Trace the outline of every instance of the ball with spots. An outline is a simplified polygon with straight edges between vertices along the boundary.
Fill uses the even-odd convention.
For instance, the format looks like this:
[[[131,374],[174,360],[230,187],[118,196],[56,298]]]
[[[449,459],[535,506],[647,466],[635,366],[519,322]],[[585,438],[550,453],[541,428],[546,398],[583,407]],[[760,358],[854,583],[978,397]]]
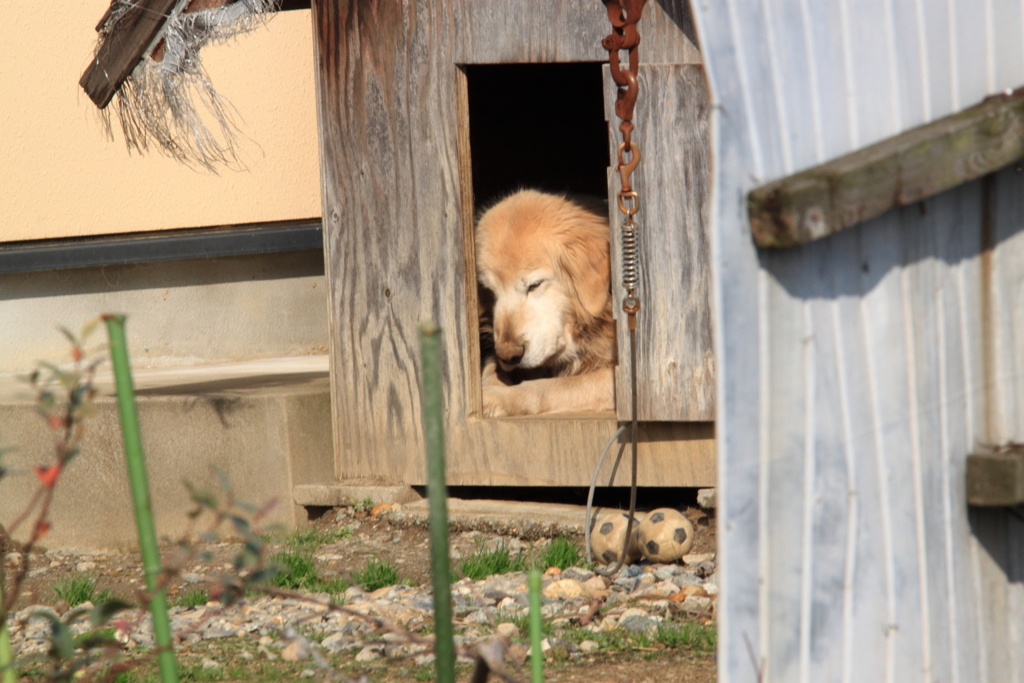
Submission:
[[[595,562],[602,564],[614,564],[618,562],[623,546],[623,541],[628,519],[628,513],[617,510],[611,510],[594,515],[591,527],[591,550]],[[629,548],[626,559],[626,563],[635,562],[640,556],[637,532],[639,523],[644,515],[637,513],[634,518]]]
[[[642,555],[651,562],[665,563],[677,561],[692,548],[694,540],[694,529],[690,521],[679,511],[669,508],[659,508],[648,513],[644,521],[638,526],[638,539]]]

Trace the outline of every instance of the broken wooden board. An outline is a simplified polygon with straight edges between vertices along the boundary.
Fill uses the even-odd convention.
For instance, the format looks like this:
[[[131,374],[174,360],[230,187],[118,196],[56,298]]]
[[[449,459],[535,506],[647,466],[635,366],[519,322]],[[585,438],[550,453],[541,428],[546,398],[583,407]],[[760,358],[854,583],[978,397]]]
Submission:
[[[176,4],[178,0],[140,0],[118,23],[117,29],[105,37],[99,49],[80,80],[80,85],[93,102],[101,109],[105,108],[142,58],[162,27],[168,15]]]
[[[748,194],[748,211],[754,240],[759,247],[784,247],[804,244],[873,218],[893,208],[913,203],[993,172],[1024,158],[1024,92],[1024,88],[1006,94],[990,97],[974,107],[911,130],[834,160],[754,189]]]

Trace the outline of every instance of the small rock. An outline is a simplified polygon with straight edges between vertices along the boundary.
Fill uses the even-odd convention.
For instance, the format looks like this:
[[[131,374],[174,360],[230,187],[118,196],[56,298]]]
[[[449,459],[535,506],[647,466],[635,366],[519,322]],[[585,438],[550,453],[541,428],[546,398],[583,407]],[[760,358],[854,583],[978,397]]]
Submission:
[[[556,566],[553,566],[548,568],[544,571],[544,575],[549,576],[557,576],[561,573],[562,569]]]
[[[620,617],[618,621],[618,627],[624,630],[634,633],[643,633],[652,634],[657,631],[658,622],[643,610],[637,609],[628,609]]]
[[[553,600],[565,600],[582,597],[588,599],[591,595],[590,590],[580,581],[573,579],[564,579],[554,581],[547,586],[543,592],[544,597]]]
[[[670,565],[659,568],[653,572],[657,580],[666,581],[672,579],[676,572],[677,567]]]
[[[433,663],[436,659],[436,656],[432,653],[426,653],[418,656],[414,658],[414,663],[420,666]]]
[[[495,628],[496,633],[511,640],[519,636],[520,630],[515,624],[506,622],[497,625],[496,630]]]
[[[682,603],[681,610],[690,614],[702,614],[710,611],[711,601],[710,597],[703,597],[694,595],[685,599]]]
[[[309,656],[309,649],[299,640],[292,640],[281,650],[281,658],[286,661],[293,662],[305,659]]]
[[[311,669],[304,669],[300,674],[300,678],[313,678],[315,675],[315,671]]]
[[[77,563],[76,568],[77,572],[90,572],[96,570],[96,563],[89,561],[85,561]]]
[[[714,597],[718,595],[719,589],[715,583],[708,581],[703,586],[709,597]]]
[[[696,576],[702,578],[706,578],[714,574],[715,570],[715,565],[710,562],[703,562],[697,566],[695,572]]]
[[[590,640],[585,640],[580,643],[579,648],[581,652],[586,653],[591,653],[596,651],[600,649],[600,645],[596,641]]]
[[[716,488],[704,488],[697,491],[697,504],[704,509],[716,509]]]
[[[583,582],[585,586],[593,592],[596,591],[603,591],[607,589],[611,582],[604,577],[598,576],[596,575],[588,579]]]
[[[329,651],[335,652],[341,650],[345,644],[346,640],[346,636],[344,634],[335,632],[326,637],[321,643],[323,648]]]
[[[595,572],[583,568],[575,567],[570,567],[561,573],[561,579],[574,579],[585,583],[596,576]]]
[[[628,578],[639,577],[643,572],[643,568],[639,565],[629,565],[621,569],[619,575],[620,578]]]
[[[202,669],[206,670],[211,669],[220,668],[221,665],[217,662],[209,658],[202,658]]]
[[[698,553],[696,554],[690,554],[684,555],[682,559],[686,565],[693,566],[701,564],[701,563],[713,561],[715,557],[715,553]]]
[[[382,658],[382,647],[378,645],[367,645],[361,649],[359,653],[356,656],[354,660],[360,662],[371,661]]]
[[[381,514],[386,514],[392,511],[393,506],[388,503],[378,503],[371,508],[370,515],[372,517],[376,517]]]

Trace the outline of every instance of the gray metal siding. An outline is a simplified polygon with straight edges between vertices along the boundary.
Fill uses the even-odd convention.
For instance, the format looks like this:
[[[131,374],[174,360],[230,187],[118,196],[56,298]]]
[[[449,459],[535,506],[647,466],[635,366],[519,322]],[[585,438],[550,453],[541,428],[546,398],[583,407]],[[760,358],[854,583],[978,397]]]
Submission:
[[[721,581],[719,678],[725,682],[752,681],[1024,681],[1024,522],[1005,511],[967,511],[964,493],[964,457],[979,442],[1024,441],[1024,175],[1012,168],[799,249],[758,252],[751,241],[744,197],[750,189],[974,104],[990,93],[1024,84],[1024,2],[895,0],[695,0],[694,7],[713,96],[714,184],[712,206],[718,403]]]

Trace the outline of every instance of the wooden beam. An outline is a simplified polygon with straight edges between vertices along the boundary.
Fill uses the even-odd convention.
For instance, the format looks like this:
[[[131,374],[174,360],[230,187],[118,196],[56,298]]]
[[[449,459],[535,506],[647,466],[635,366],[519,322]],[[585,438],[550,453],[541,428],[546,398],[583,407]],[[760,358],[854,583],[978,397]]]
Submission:
[[[968,455],[966,472],[968,504],[978,506],[1011,506],[1024,504],[1024,445],[1014,445]]]
[[[107,106],[123,83],[143,57],[145,51],[151,44],[178,0],[139,0],[118,23],[115,29],[105,37],[97,53],[80,80],[80,85],[95,104],[101,109]]]
[[[875,217],[893,208],[913,203],[993,172],[1024,158],[1024,87],[1011,93],[986,98],[981,104],[893,137],[824,164],[754,189],[747,195],[751,228],[756,244],[761,247],[784,247],[804,244]]]

